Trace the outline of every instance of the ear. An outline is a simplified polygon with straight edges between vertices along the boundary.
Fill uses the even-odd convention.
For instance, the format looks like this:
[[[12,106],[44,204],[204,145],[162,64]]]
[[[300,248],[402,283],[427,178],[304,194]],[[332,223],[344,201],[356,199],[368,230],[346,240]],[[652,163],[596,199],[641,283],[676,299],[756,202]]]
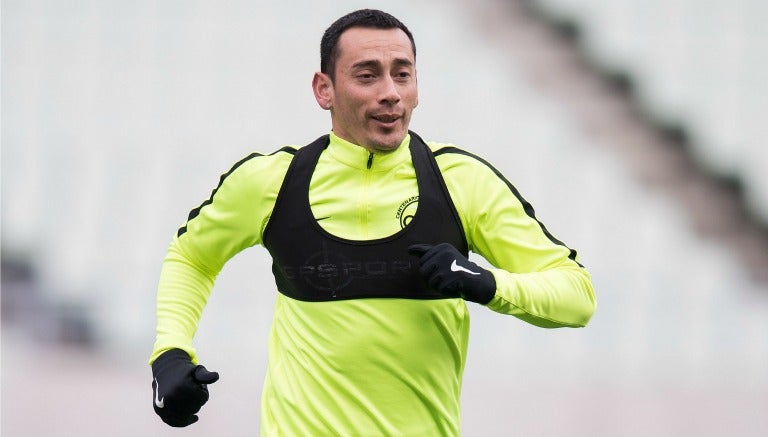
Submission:
[[[329,76],[320,72],[316,72],[313,77],[312,84],[313,91],[317,102],[320,107],[327,110],[331,108],[333,95],[333,84]]]

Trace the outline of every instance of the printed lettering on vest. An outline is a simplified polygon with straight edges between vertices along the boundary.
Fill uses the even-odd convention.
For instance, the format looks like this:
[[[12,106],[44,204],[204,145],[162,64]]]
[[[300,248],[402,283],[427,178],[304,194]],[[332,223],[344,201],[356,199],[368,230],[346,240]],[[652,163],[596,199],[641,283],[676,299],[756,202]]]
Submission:
[[[370,260],[361,260],[351,259],[339,253],[319,252],[309,256],[301,265],[281,266],[286,278],[292,281],[301,281],[318,290],[329,293],[330,297],[335,297],[336,293],[346,288],[353,280],[358,278],[368,280],[393,278],[407,273],[416,266],[411,261],[374,259]]]

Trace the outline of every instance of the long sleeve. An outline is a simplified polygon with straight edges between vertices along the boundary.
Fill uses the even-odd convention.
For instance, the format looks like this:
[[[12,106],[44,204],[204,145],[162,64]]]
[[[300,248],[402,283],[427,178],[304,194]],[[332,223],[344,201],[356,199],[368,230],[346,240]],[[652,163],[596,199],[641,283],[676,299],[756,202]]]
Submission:
[[[197,362],[196,352],[192,344],[197,326],[214,284],[215,276],[202,271],[179,250],[178,245],[175,241],[169,248],[161,270],[157,296],[157,323],[156,338],[150,363],[154,361],[162,352],[174,348],[178,348],[187,352],[192,357],[193,362]]]
[[[437,151],[438,161],[463,224],[470,249],[484,258],[496,268],[491,269],[497,283],[496,295],[486,306],[500,313],[509,314],[534,325],[547,328],[564,327],[583,327],[588,323],[595,309],[595,297],[589,273],[577,260],[576,253],[554,237],[535,216],[533,208],[504,176],[484,160],[455,147],[445,147]]]
[[[215,279],[227,261],[244,249],[260,243],[263,228],[273,208],[278,191],[291,157],[290,149],[284,149],[271,155],[252,154],[235,164],[231,170],[223,175],[209,198],[190,212],[188,219],[175,235],[167,251],[159,279],[157,294],[157,325],[156,338],[150,363],[164,351],[174,348],[185,350],[196,363],[197,357],[192,341],[208,298],[214,286]]]

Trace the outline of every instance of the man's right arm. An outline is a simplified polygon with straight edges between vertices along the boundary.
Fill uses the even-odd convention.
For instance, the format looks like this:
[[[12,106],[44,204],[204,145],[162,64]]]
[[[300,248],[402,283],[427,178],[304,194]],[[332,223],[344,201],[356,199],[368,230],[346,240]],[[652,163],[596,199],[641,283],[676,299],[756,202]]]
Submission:
[[[203,310],[213,287],[216,274],[204,271],[180,250],[178,243],[175,239],[168,250],[161,270],[157,294],[156,309],[157,324],[155,342],[150,360],[151,365],[160,354],[174,348],[184,350],[191,358],[193,362],[197,363],[196,351],[192,345],[192,341]]]
[[[156,338],[150,363],[164,352],[173,349],[183,349],[196,364],[197,358],[192,342],[203,310],[213,287],[215,278],[228,260],[245,248],[261,243],[262,230],[272,211],[278,191],[293,154],[279,152],[268,156],[256,154],[251,155],[238,162],[230,171],[222,175],[218,185],[207,200],[190,212],[188,220],[173,238],[162,266],[157,293],[157,325]]]

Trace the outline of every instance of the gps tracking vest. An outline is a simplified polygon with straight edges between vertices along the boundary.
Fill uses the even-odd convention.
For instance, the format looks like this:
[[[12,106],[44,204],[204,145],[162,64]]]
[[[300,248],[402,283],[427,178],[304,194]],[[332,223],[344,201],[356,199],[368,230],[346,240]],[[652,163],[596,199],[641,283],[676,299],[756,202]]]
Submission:
[[[436,299],[459,297],[440,294],[429,288],[418,272],[418,259],[407,252],[408,246],[418,243],[436,244],[443,242],[450,243],[466,256],[468,250],[462,226],[432,152],[419,136],[411,132],[410,151],[415,170],[419,194],[417,210],[412,220],[402,229],[393,235],[380,239],[359,241],[340,238],[325,231],[314,218],[309,204],[309,186],[314,169],[322,152],[329,145],[329,135],[324,135],[295,153],[279,192],[272,215],[264,232],[263,241],[273,258],[273,270],[278,290],[286,296],[303,301],[326,301],[363,298],[384,297],[416,299]]]

